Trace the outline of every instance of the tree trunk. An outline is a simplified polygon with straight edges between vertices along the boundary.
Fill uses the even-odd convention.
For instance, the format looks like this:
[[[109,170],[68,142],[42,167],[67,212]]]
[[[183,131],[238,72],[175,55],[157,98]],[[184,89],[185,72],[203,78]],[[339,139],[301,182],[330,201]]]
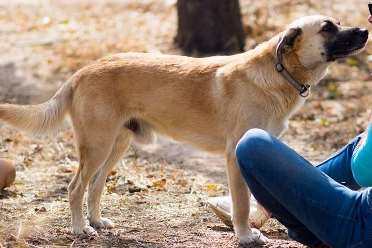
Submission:
[[[243,29],[241,18],[239,0],[178,0],[177,4],[178,18],[178,30],[175,39],[176,44],[187,54],[196,54],[201,56],[215,54],[232,54],[244,51],[245,41],[245,35]]]

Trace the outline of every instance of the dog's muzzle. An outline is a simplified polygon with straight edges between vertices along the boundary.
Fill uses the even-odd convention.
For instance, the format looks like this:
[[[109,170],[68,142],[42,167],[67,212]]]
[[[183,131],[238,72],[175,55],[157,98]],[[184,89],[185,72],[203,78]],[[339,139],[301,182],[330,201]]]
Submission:
[[[327,57],[327,61],[333,61],[337,59],[344,58],[351,55],[358,53],[362,49],[364,48],[368,40],[369,33],[367,29],[361,28],[352,28],[347,30],[341,31],[334,35],[334,37],[329,39],[329,40],[325,45]]]

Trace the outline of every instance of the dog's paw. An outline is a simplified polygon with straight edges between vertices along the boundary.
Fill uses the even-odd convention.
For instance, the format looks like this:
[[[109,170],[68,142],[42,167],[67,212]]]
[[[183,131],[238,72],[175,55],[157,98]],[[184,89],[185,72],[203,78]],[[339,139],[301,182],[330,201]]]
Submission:
[[[246,247],[255,247],[258,245],[263,245],[269,241],[270,240],[266,237],[257,229],[252,228],[250,233],[249,233],[245,235],[239,235],[239,242],[241,246]]]
[[[84,226],[80,228],[74,227],[73,229],[73,233],[77,235],[83,235],[92,236],[96,236],[98,235],[97,231],[92,227],[87,225],[85,226]]]
[[[92,227],[87,225],[87,227],[86,225],[83,229],[83,233],[89,236],[97,236],[98,234],[96,230]]]
[[[114,224],[110,219],[106,218],[101,218],[97,221],[90,221],[90,224],[93,228],[98,229],[110,229],[114,228]]]

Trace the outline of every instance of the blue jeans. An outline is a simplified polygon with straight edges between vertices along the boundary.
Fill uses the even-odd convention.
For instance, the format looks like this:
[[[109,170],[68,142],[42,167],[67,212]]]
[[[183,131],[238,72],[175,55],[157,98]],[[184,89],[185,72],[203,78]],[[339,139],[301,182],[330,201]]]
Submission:
[[[289,237],[303,244],[313,247],[323,244],[336,248],[372,248],[372,197],[370,188],[363,191],[353,191],[359,188],[354,179],[351,170],[351,156],[360,137],[356,138],[334,155],[316,167],[306,160],[285,144],[265,131],[258,129],[252,129],[245,134],[237,145],[236,151],[237,159],[242,173],[252,193],[260,204],[272,212],[273,216],[288,228]]]

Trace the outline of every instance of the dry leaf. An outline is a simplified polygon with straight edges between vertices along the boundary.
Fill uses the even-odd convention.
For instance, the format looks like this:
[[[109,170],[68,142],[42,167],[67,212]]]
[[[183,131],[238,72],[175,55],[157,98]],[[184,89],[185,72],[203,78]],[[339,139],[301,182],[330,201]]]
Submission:
[[[207,184],[206,185],[206,190],[208,194],[208,196],[213,196],[217,195],[217,194],[222,192],[220,185],[213,183],[209,183]]]
[[[159,180],[157,180],[152,182],[152,187],[153,187],[159,190],[164,190],[166,186],[167,181],[165,180],[167,179],[163,178]]]

